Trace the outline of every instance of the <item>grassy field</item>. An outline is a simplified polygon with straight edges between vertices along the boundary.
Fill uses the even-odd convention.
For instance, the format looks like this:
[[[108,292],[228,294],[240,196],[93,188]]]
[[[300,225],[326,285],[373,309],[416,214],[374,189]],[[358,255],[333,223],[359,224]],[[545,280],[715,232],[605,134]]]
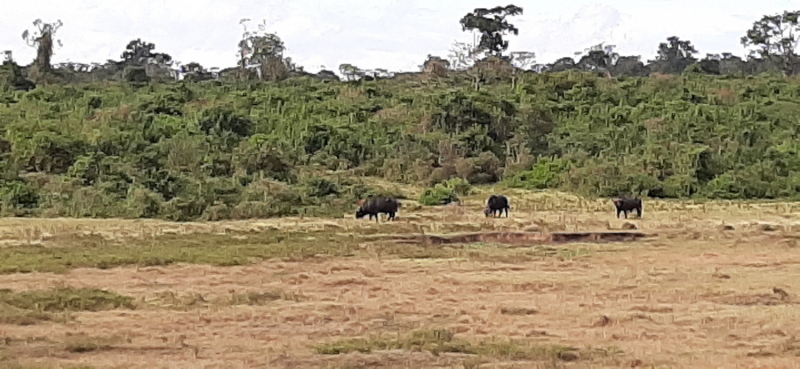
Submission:
[[[407,200],[395,222],[378,224],[346,214],[341,218],[294,218],[196,223],[172,223],[153,220],[27,219],[3,218],[0,228],[0,368],[77,367],[116,368],[258,368],[291,367],[355,368],[402,368],[795,368],[800,357],[800,314],[797,293],[800,288],[800,205],[788,203],[690,202],[645,201],[643,218],[616,219],[609,200],[587,200],[555,192],[502,191],[512,199],[510,218],[486,219],[480,209],[490,190],[484,188],[458,205],[425,208]],[[651,237],[636,242],[537,244],[487,242],[469,244],[401,243],[402,236],[476,232],[599,231],[622,228],[626,221]]]

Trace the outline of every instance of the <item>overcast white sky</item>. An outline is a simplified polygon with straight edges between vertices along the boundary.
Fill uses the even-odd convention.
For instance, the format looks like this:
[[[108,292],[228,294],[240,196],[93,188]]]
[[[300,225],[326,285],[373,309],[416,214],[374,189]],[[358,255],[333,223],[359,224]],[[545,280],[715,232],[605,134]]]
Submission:
[[[435,0],[350,0],[346,1],[300,0],[6,0],[0,18],[0,50],[12,50],[15,60],[26,65],[34,58],[34,50],[26,45],[21,36],[24,30],[33,28],[32,22],[38,18],[51,23],[60,18],[65,25],[56,34],[64,46],[56,50],[53,62],[104,62],[108,59],[118,59],[128,41],[138,38],[154,43],[157,51],[165,52],[184,63],[195,61],[206,67],[235,67],[236,44],[243,31],[238,21],[245,17],[253,20],[252,25],[266,18],[271,30],[283,39],[288,49],[286,54],[308,71],[315,72],[322,66],[337,72],[340,63],[350,63],[362,68],[383,68],[395,71],[415,71],[428,54],[446,57],[453,41],[472,41],[471,33],[461,31],[458,19],[475,8],[513,4],[524,8],[523,15],[509,18],[520,30],[519,36],[509,36],[509,51],[534,51],[538,62],[547,63],[602,42],[617,46],[617,51],[624,55],[640,55],[645,59],[653,59],[658,43],[673,35],[692,41],[701,54],[729,52],[739,56],[745,54],[738,40],[753,23],[764,15],[800,8],[799,0],[613,0],[597,1],[575,0]]]

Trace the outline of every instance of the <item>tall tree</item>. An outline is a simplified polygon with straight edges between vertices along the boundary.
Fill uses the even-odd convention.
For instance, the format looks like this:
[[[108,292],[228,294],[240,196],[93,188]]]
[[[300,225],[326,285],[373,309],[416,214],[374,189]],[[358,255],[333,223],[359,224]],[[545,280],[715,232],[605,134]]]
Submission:
[[[55,35],[57,31],[64,24],[59,20],[54,23],[45,23],[40,19],[36,19],[33,23],[36,29],[32,31],[26,30],[23,32],[22,37],[28,44],[28,45],[37,49],[37,55],[33,66],[41,73],[46,73],[50,71],[51,67],[51,59],[54,54],[55,43],[62,47],[61,40],[55,40]]]
[[[619,58],[619,54],[614,51],[615,45],[604,45],[601,43],[584,50],[585,54],[580,58],[577,64],[578,68],[587,71],[595,71],[611,77],[611,67],[614,66]],[[578,51],[577,55],[581,55],[582,53]]]
[[[698,61],[694,56],[698,52],[689,40],[682,40],[675,36],[668,37],[666,43],[660,43],[656,59],[652,61],[650,67],[653,72],[658,72],[668,74],[680,73],[690,65]]]
[[[272,80],[282,79],[288,76],[288,72],[295,70],[296,68],[287,57],[285,59],[283,54],[286,48],[283,42],[276,34],[268,33],[265,20],[258,24],[257,30],[248,31],[246,23],[250,21],[249,19],[243,19],[239,21],[245,29],[241,39],[238,44],[239,53],[239,60],[238,64],[240,68],[255,70],[261,79],[266,77]]]
[[[800,16],[800,11],[784,11],[783,13],[770,16],[766,15],[754,23],[752,28],[740,39],[744,47],[753,46],[759,47],[757,53],[763,58],[769,60],[784,71],[788,76],[800,72],[799,58],[795,51],[800,41],[800,24],[798,20]]]
[[[508,41],[503,39],[503,36],[510,32],[517,36],[519,32],[514,25],[506,21],[506,17],[517,15],[523,13],[523,8],[512,5],[508,5],[504,7],[499,6],[490,9],[482,8],[477,8],[472,12],[465,15],[460,21],[463,30],[476,30],[481,34],[479,48],[494,56],[501,57],[503,52],[508,49]]]
[[[136,39],[129,42],[126,47],[125,51],[121,55],[122,60],[127,64],[138,65],[143,65],[148,63],[154,61],[160,64],[164,64],[169,65],[172,61],[172,57],[165,53],[152,52],[155,48],[155,44],[146,42],[140,39]]]

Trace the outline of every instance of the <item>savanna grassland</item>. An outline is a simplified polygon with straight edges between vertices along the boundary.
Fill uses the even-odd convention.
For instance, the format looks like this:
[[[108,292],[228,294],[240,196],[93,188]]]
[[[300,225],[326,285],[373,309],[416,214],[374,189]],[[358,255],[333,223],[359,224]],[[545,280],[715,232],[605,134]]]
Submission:
[[[551,73],[494,70],[412,74],[347,82],[304,75],[273,82],[208,80],[161,83],[133,80],[56,84],[40,83],[28,91],[14,87],[21,69],[7,61],[0,73],[0,212],[0,365],[11,367],[332,367],[598,368],[651,367],[794,368],[798,360],[798,236],[800,169],[797,141],[800,124],[800,84],[796,77],[708,75],[689,67],[680,74],[609,78],[575,70]],[[532,238],[506,242],[514,232],[597,232],[636,228],[648,238],[607,243],[542,241]],[[381,223],[353,219],[357,200],[374,195],[396,195],[403,203],[397,222]],[[608,197],[628,193],[645,197],[643,219],[617,220]],[[480,209],[490,193],[505,193],[511,200],[511,218],[486,219]],[[467,233],[485,236],[443,244],[442,238]]]
[[[800,352],[800,314],[797,309],[799,206],[789,203],[647,201],[643,218],[617,219],[608,200],[590,200],[562,193],[504,190],[513,200],[510,218],[485,218],[480,210],[487,194],[501,189],[487,188],[462,198],[462,204],[431,208],[406,200],[396,222],[370,222],[365,219],[297,217],[239,221],[173,223],[160,220],[52,219],[5,218],[0,223],[3,239],[0,302],[0,356],[7,367],[188,368],[207,367],[450,368],[650,368],[795,368]],[[442,235],[473,232],[604,231],[622,228],[628,222],[650,237],[631,242],[591,243],[465,243],[397,242],[407,235]],[[402,188],[412,195],[423,189]]]

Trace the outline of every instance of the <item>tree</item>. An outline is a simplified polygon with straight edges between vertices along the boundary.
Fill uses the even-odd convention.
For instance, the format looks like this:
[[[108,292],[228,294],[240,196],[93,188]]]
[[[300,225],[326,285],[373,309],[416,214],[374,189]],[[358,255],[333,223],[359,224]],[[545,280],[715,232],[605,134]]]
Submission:
[[[619,54],[614,51],[615,45],[604,45],[601,43],[584,50],[585,54],[579,60],[577,64],[578,68],[587,71],[596,71],[605,75],[611,78],[611,67],[613,67],[619,59]],[[575,55],[577,56],[583,54],[579,52]]]
[[[450,62],[437,56],[433,56],[429,54],[421,67],[422,71],[425,73],[433,74],[439,76],[446,76],[447,72],[450,67]]]
[[[196,62],[191,62],[187,64],[180,67],[180,71],[184,74],[185,78],[197,82],[212,79],[213,75],[211,71],[207,70],[200,64]]]
[[[650,69],[641,62],[641,56],[620,56],[611,68],[611,74],[614,76],[644,77],[650,74]]]
[[[571,69],[576,69],[577,66],[573,58],[569,57],[563,57],[543,67],[544,70],[553,73],[564,71]]]
[[[135,65],[143,65],[151,63],[170,65],[172,62],[172,57],[165,53],[157,53],[152,51],[155,49],[155,44],[146,42],[140,39],[136,39],[129,42],[126,47],[125,51],[121,54],[121,58],[126,64]]]
[[[743,47],[754,46],[760,47],[757,52],[763,58],[769,60],[784,71],[788,76],[798,72],[798,56],[795,51],[800,41],[800,24],[797,20],[800,16],[800,11],[784,11],[784,13],[770,16],[766,15],[754,23],[752,28],[740,39]]]
[[[460,21],[463,30],[477,30],[481,35],[479,44],[479,48],[484,51],[497,57],[501,57],[503,52],[508,49],[508,41],[502,38],[508,32],[518,35],[518,30],[514,25],[507,22],[505,18],[511,16],[522,14],[523,8],[512,5],[508,5],[504,7],[499,6],[491,9],[477,8],[471,13],[466,14]]]
[[[357,80],[361,78],[365,75],[365,72],[359,68],[351,64],[346,63],[339,65],[339,70],[345,78],[345,80],[349,81],[353,81]]]
[[[45,23],[40,19],[36,19],[33,23],[37,29],[32,32],[28,30],[23,31],[22,37],[28,45],[37,49],[37,55],[34,64],[39,73],[47,73],[51,68],[51,59],[54,54],[54,45],[62,46],[61,40],[54,40],[57,30],[64,24],[59,20],[55,23]]]
[[[238,64],[240,68],[255,70],[260,79],[266,77],[272,80],[276,80],[286,78],[289,72],[297,69],[288,58],[284,58],[283,54],[286,49],[282,40],[275,34],[267,33],[266,21],[262,21],[258,26],[258,30],[248,32],[246,23],[251,20],[245,18],[239,21],[243,25],[244,31],[242,37],[238,44],[238,54],[239,60]]]
[[[699,52],[692,46],[690,41],[686,40],[681,40],[676,36],[672,36],[666,39],[668,42],[659,44],[658,53],[656,59],[651,62],[651,68],[653,72],[658,72],[668,74],[680,73],[690,65],[698,61],[693,55]]]

